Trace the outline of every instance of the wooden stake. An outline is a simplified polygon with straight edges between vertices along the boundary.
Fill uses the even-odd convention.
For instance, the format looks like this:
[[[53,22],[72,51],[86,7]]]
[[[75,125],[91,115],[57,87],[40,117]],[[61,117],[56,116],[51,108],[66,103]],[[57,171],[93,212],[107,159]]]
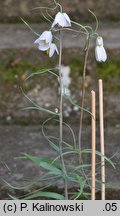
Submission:
[[[102,180],[101,187],[101,199],[104,200],[105,200],[105,161],[104,154],[105,156],[104,144],[104,124],[103,109],[103,83],[101,79],[99,79],[99,110],[100,126],[100,141],[101,155],[102,153],[101,160],[101,182]]]
[[[95,172],[96,158],[95,154],[96,148],[96,107],[95,92],[93,91],[91,91],[92,105],[92,187],[91,196],[91,200],[95,200]]]

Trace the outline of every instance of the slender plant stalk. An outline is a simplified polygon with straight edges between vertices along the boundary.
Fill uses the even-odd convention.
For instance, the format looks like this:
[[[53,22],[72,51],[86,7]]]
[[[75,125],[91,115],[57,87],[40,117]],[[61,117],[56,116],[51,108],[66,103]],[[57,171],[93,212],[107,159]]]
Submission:
[[[88,36],[87,43],[85,54],[84,66],[83,73],[82,89],[82,93],[81,106],[80,122],[79,133],[79,141],[78,146],[79,144],[78,148],[79,146],[79,157],[80,155],[79,160],[80,164],[82,159],[81,156],[82,158],[81,153],[81,147],[82,149],[81,145],[82,137],[82,132],[83,118],[83,111],[84,105],[85,91],[85,82],[86,74],[87,62],[89,51],[90,37],[89,38]]]
[[[60,135],[59,144],[60,154],[60,158],[62,165],[62,170],[65,176],[67,176],[66,167],[65,169],[64,159],[62,154],[63,138],[63,100],[62,85],[62,75],[61,71],[62,55],[62,34],[60,30],[60,46],[59,61],[59,71],[60,87],[60,118],[59,116],[60,124]],[[67,201],[68,199],[68,188],[67,179],[65,179],[64,182],[65,198]]]

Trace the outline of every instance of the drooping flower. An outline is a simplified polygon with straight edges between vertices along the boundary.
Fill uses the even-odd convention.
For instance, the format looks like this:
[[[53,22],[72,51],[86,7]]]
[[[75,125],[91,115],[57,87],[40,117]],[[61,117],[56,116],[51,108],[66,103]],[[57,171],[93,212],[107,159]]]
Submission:
[[[58,49],[56,45],[57,44],[52,43],[51,42],[50,48],[49,46],[48,53],[50,58],[54,55],[55,51],[58,55],[59,53]]]
[[[96,41],[95,56],[97,61],[100,62],[105,62],[107,60],[107,56],[103,43],[103,38],[99,36],[98,36],[96,40]]]
[[[53,37],[52,33],[50,32],[52,31],[44,31],[40,37],[36,40],[35,40],[34,44],[38,44],[38,49],[42,51],[47,51],[47,55],[48,54],[50,58],[54,55],[54,54],[56,51],[58,55],[59,53],[58,49],[56,45],[57,44],[52,43]]]
[[[70,27],[71,25],[71,21],[69,17],[66,13],[58,12],[55,17],[54,21],[52,25],[52,27],[53,29],[55,25],[57,25],[61,27]]]
[[[53,36],[51,32],[52,31],[44,31],[41,35],[37,40],[35,40],[34,44],[38,44],[38,46],[39,50],[44,51],[48,50],[50,46],[50,45],[52,42]]]

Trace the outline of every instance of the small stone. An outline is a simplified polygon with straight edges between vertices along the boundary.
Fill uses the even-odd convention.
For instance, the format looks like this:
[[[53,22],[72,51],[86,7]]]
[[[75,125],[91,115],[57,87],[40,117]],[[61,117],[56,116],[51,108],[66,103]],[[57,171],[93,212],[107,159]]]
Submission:
[[[79,107],[75,106],[73,107],[73,111],[77,112],[79,109]]]
[[[12,117],[11,116],[7,116],[6,119],[7,121],[11,121]]]
[[[120,124],[116,124],[115,128],[116,126],[116,128],[120,128]]]
[[[55,113],[58,113],[59,112],[58,108],[55,108]]]
[[[45,103],[45,107],[50,107],[52,105],[49,103]]]

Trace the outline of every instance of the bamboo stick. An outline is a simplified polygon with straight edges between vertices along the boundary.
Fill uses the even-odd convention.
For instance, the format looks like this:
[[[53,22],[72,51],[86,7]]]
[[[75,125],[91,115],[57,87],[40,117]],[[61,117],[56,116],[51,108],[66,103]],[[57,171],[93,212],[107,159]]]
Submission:
[[[104,200],[105,200],[105,161],[104,154],[105,156],[104,143],[104,123],[103,108],[103,83],[101,79],[99,79],[99,110],[100,126],[100,141],[101,155],[102,153],[101,160],[101,179],[102,183],[101,184],[101,199]]]
[[[92,187],[91,196],[91,200],[95,200],[95,172],[96,158],[95,154],[96,148],[96,110],[95,106],[96,107],[95,92],[93,91],[91,91],[91,96],[92,102],[91,106],[92,104]]]

